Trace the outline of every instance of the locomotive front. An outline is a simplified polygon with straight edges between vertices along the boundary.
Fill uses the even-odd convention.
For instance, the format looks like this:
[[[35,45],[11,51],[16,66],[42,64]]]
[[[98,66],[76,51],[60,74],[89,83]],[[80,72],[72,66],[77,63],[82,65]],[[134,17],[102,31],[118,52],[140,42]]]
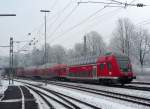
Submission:
[[[124,56],[117,56],[116,54],[116,59],[119,67],[120,73],[121,74],[119,78],[119,82],[123,84],[125,83],[129,83],[134,79],[136,78],[132,70],[132,67],[131,62],[129,58],[130,57]]]

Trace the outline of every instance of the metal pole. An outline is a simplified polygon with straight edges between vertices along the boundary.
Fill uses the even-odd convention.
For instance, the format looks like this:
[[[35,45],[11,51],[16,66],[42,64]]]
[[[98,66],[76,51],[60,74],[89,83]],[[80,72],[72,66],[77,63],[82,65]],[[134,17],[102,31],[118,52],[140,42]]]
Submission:
[[[86,41],[87,43],[86,38],[86,34],[84,37],[84,56],[86,56],[87,50],[87,46]]]
[[[13,39],[14,38],[10,37],[10,56],[9,54],[10,60],[10,61],[9,65],[10,63],[9,67],[10,65],[9,70],[9,83],[10,85],[10,80],[12,80],[12,85],[13,83]]]
[[[47,52],[47,48],[46,43],[47,40],[46,37],[47,39],[46,34],[47,36],[46,31],[47,33],[46,28],[46,22],[47,24],[46,19],[47,21],[46,17],[46,13],[51,11],[47,10],[40,10],[40,11],[45,13],[45,18],[44,16],[45,24],[45,46],[44,59],[45,68],[46,70],[46,65],[48,57],[47,59],[47,55],[48,56]],[[47,84],[47,80],[46,79],[45,86]]]
[[[13,37],[12,39],[12,84],[14,84],[13,77],[14,79],[14,73],[13,60]]]
[[[10,44],[9,57],[9,72],[8,77],[9,75],[8,79],[9,77],[9,85],[10,83],[10,79],[11,67],[11,37],[10,40]]]
[[[12,58],[13,54],[11,57],[11,53],[13,52],[13,47],[12,46],[13,42],[13,38],[11,37],[10,37],[10,42],[9,49],[10,47],[9,56],[10,60],[9,61],[9,70],[8,74],[9,78],[8,76],[9,80],[9,85],[10,83],[10,74],[12,71],[11,72],[12,68],[12,65],[13,61],[12,63],[13,59]],[[16,16],[16,14],[0,14],[0,16]],[[5,45],[5,47],[6,47],[6,46]]]
[[[46,31],[47,33],[46,26],[47,21],[45,20],[47,20],[46,17],[46,13],[51,11],[47,10],[40,10],[40,12],[44,12],[45,14],[44,18],[45,24],[45,46],[44,59],[44,64],[48,63],[47,62],[47,55],[48,57],[47,52],[47,48],[46,43],[47,39],[46,34],[47,36]]]
[[[47,54],[46,53],[47,53],[46,40],[47,40],[46,37],[46,11],[45,13],[45,61],[44,61],[46,65],[47,61]]]

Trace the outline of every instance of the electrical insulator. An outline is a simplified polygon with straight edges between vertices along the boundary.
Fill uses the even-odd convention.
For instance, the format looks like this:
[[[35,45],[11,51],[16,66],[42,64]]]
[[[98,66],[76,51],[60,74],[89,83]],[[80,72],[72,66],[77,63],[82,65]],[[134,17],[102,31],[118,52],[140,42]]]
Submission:
[[[145,6],[141,3],[138,3],[137,6],[138,7],[142,7]]]

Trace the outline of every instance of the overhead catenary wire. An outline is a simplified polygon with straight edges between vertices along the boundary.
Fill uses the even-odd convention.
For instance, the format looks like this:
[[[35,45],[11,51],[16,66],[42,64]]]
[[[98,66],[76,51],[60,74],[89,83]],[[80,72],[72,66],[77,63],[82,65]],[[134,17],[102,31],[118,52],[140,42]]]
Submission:
[[[73,2],[73,0],[70,0],[63,8],[62,10],[61,8],[61,10],[56,13],[58,14],[56,14],[52,17],[51,18],[53,19],[48,19],[52,21],[49,25],[47,22],[47,26],[51,26],[46,28],[48,29],[47,30],[52,27],[56,22],[57,24],[57,21],[65,11],[66,10],[70,7]],[[53,21],[51,20],[54,19]]]
[[[140,26],[141,25],[146,25],[150,23],[150,19],[146,19],[148,20],[144,20],[136,24],[136,25]]]
[[[137,24],[135,25],[142,26],[150,24],[150,19],[148,20],[147,20]]]
[[[85,3],[94,3],[98,4],[96,3],[103,4],[108,4],[110,5],[106,7],[121,7],[125,8],[129,6],[134,6],[139,7],[150,6],[150,5],[146,5],[142,3],[133,4],[134,1],[129,2],[131,3],[116,1],[118,0],[109,0],[113,2],[100,2],[96,1],[98,2],[92,1],[88,1],[84,2],[86,1],[82,2],[83,1],[78,2],[78,4]]]
[[[58,13],[53,16],[51,18],[54,19],[55,18],[55,20],[52,23],[46,25],[51,25],[52,26],[53,24],[57,22],[58,18],[60,18],[60,16],[64,13],[65,10],[68,9],[70,5],[74,2],[72,0],[67,3],[66,5],[64,6],[64,8],[61,10]],[[39,26],[39,29],[38,28],[36,28],[32,32],[36,31],[36,29],[38,29],[40,31],[40,29],[43,27],[44,24],[43,23]],[[39,35],[39,37],[42,37],[43,35]],[[42,41],[41,39],[40,41]],[[55,17],[56,17],[56,18]],[[51,20],[51,19],[50,20]],[[27,45],[28,46],[28,45]]]
[[[66,17],[65,15],[65,17],[57,26],[52,33],[52,34],[49,35],[51,38],[55,33],[65,22],[73,13],[77,8],[78,6],[77,4],[70,12]]]
[[[44,23],[42,23],[37,27],[36,27],[30,32],[29,33],[31,34],[37,31],[41,31],[40,30],[44,25]],[[55,0],[51,6],[51,9],[53,9],[56,5],[58,1],[59,0]],[[29,47],[29,43],[26,43],[21,49],[26,48],[24,47]],[[53,17],[52,16],[52,18],[53,18]],[[25,36],[26,36],[26,35],[25,34]]]
[[[56,36],[55,39],[52,40],[52,42],[58,38],[64,35],[68,32],[72,30],[77,27],[83,23],[85,23],[83,22],[85,21],[81,22],[71,27],[64,32],[60,35]],[[135,2],[135,0],[131,1],[128,5],[127,3],[119,2],[115,0],[112,0],[110,1],[117,2],[117,4],[122,4],[126,5],[137,6],[137,4],[129,4],[134,2]],[[122,7],[120,6],[113,6],[116,7]],[[92,2],[93,4],[93,1],[89,1],[87,2]],[[150,6],[148,5],[142,5],[145,6]],[[106,8],[108,6],[103,7]],[[84,2],[83,1],[83,3],[84,3]],[[85,3],[86,3],[86,2],[85,1]],[[100,3],[101,3],[101,2],[100,1]]]
[[[64,32],[62,34],[55,37],[55,39],[52,40],[51,42],[54,42],[58,38],[66,34],[67,33],[71,31],[75,28],[78,27],[80,25],[85,22],[84,21],[80,23],[77,24],[78,24],[71,27],[67,31]],[[119,2],[115,0],[110,0],[114,2],[117,2],[115,4],[125,4],[125,3]],[[104,3],[104,2],[93,2],[93,1],[88,1],[89,3]],[[132,3],[136,1],[134,0],[129,3],[129,4],[126,5],[133,5],[134,6],[134,4],[130,4],[130,3]],[[114,7],[122,7],[122,6],[114,6]],[[110,5],[108,5],[104,7],[105,8]],[[121,8],[118,8],[117,10]],[[86,1],[85,3],[87,3]],[[110,2],[109,4],[111,4]],[[84,3],[84,2],[83,3]],[[111,7],[111,6],[110,6]],[[113,6],[112,6],[113,7]]]
[[[84,2],[78,2],[77,1],[78,5],[82,3],[91,3],[95,4],[97,3],[100,4],[98,3],[107,5],[114,4],[119,4],[117,3],[110,2],[106,2],[94,1],[88,1]]]
[[[111,14],[111,18],[116,15],[116,12],[117,14],[119,10],[120,12],[122,8],[119,8],[115,9],[109,12],[103,14],[98,17],[99,18],[101,18],[105,15]],[[87,26],[86,27],[84,30],[88,29],[90,26],[90,28],[94,26],[97,26],[102,23],[99,22],[102,22],[102,19],[99,19],[97,20],[91,24],[90,24]],[[105,20],[110,18],[108,15],[105,19]],[[114,15],[114,13],[115,13],[115,14]]]
[[[104,7],[100,9],[93,13],[89,16],[83,20],[76,24],[67,29],[66,31],[59,35],[55,37],[56,38],[51,41],[52,42],[58,38],[62,36],[71,31],[77,27],[83,24],[89,20],[89,19],[97,14],[105,9],[107,7]]]
[[[56,5],[59,0],[54,0],[53,5],[52,3],[51,9],[53,9]]]
[[[110,0],[110,1],[120,4],[121,4],[123,3],[115,0]]]
[[[55,29],[55,31],[53,31],[53,33],[50,35],[53,36],[56,32],[58,30],[58,28],[60,28],[62,24],[64,23],[63,21],[62,24],[61,23],[59,24],[60,26],[57,26],[58,28]],[[115,0],[109,0],[114,2],[114,4],[123,4],[123,3]],[[135,0],[132,0],[129,4],[136,1]],[[77,25],[74,25],[76,29],[76,26],[78,27]],[[62,35],[66,34],[66,33],[64,33]],[[90,2],[92,2],[91,0]],[[115,8],[116,6],[114,6]],[[118,7],[120,7],[119,5]],[[61,35],[58,35],[61,36]],[[81,24],[83,24],[81,23]],[[72,30],[72,29],[70,28]],[[55,40],[56,38],[54,40]],[[113,4],[113,3],[112,3]],[[112,6],[113,7],[113,6]],[[106,8],[106,7],[105,7]],[[58,17],[59,18],[59,17]],[[56,20],[57,21],[57,20]],[[69,29],[68,29],[69,30]]]
[[[99,18],[101,18],[105,15],[107,15],[111,13],[111,14],[115,15],[117,15],[113,13],[116,12],[121,11],[119,10],[123,8],[118,8],[114,10],[103,14],[98,17]],[[89,27],[85,28],[88,29],[86,28],[91,27],[99,25],[101,23],[99,23],[102,19],[99,20],[87,26]],[[86,29],[82,30],[78,31],[79,32],[84,31]],[[50,42],[54,42],[56,39],[55,39]],[[59,37],[56,38],[58,39],[59,38],[63,36],[61,36]],[[111,18],[107,16],[106,18],[109,19],[107,18]],[[112,16],[111,17],[112,19]],[[105,18],[105,20],[106,20],[106,19]],[[93,21],[93,20],[92,19],[92,21]]]
[[[59,17],[60,19],[60,17],[66,9],[68,9],[71,4],[72,4],[72,0],[70,2],[69,0],[69,4],[68,2],[66,6],[65,4],[65,6],[62,10],[58,12],[57,16],[53,22],[48,25],[53,26],[57,21]]]

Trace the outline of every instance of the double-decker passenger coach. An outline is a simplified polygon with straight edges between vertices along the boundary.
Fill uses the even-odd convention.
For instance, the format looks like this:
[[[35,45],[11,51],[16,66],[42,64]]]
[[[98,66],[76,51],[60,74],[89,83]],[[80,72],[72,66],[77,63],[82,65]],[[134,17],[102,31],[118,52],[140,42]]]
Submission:
[[[68,79],[78,81],[76,80],[89,81],[98,81],[101,83],[105,83],[109,84],[114,83],[119,83],[123,84],[130,83],[135,77],[132,71],[132,68],[130,60],[127,56],[126,56],[122,54],[110,53],[103,56],[92,56],[80,57],[82,58],[72,60],[68,65],[68,73],[67,77]]]
[[[37,67],[31,67],[17,70],[17,76],[32,77],[48,79],[58,79],[65,80],[84,81],[96,81],[102,83],[108,84],[117,83],[123,84],[130,83],[135,77],[135,76],[132,70],[132,66],[129,57],[123,54],[110,53],[102,56],[86,56],[70,60],[69,61],[67,64],[48,64],[46,67],[45,65]]]

